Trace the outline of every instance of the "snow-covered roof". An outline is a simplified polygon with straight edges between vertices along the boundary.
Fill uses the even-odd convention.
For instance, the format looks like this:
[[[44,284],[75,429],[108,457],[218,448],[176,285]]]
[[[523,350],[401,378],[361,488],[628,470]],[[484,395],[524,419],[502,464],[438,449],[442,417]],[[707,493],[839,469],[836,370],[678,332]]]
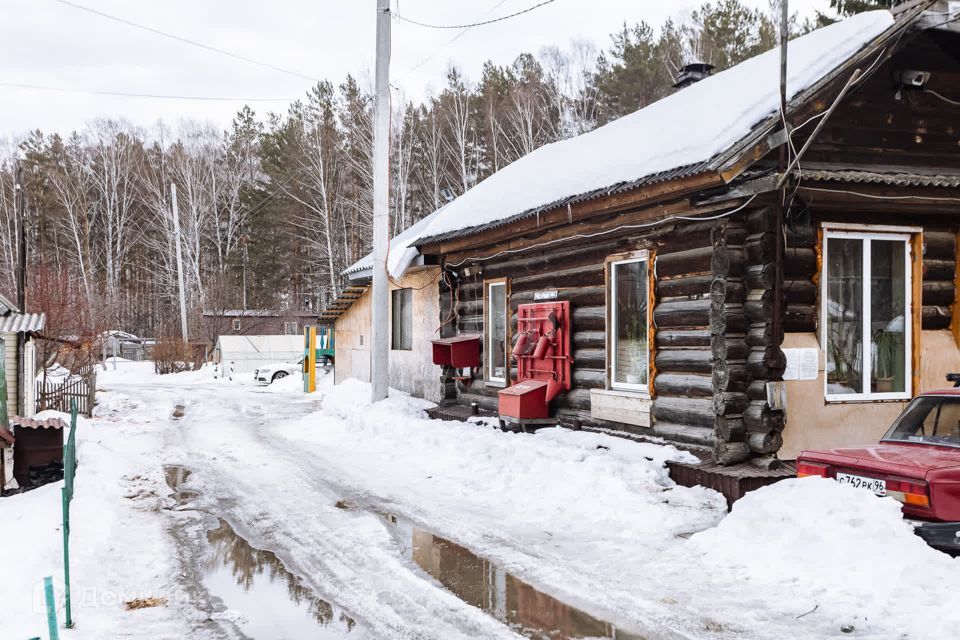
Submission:
[[[743,62],[606,125],[579,136],[540,147],[485,179],[442,210],[419,235],[417,242],[495,223],[532,211],[543,210],[568,199],[685,168],[692,173],[748,136],[753,128],[776,113],[779,107],[779,49],[774,49]],[[814,85],[895,24],[890,12],[883,10],[860,14],[794,39],[789,43],[788,100]]]
[[[387,262],[388,272],[393,278],[400,278],[413,261],[419,254],[414,244],[421,236],[423,231],[444,211],[453,203],[448,203],[422,219],[399,234],[393,237],[390,242]],[[351,274],[373,269],[373,254],[369,253],[342,272],[345,276]]]

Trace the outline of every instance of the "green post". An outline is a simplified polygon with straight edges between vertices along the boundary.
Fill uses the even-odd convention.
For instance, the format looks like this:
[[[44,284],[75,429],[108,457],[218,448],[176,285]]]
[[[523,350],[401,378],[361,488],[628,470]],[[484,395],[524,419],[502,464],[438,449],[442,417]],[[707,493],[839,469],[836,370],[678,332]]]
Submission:
[[[46,604],[48,625],[49,640],[59,640],[57,619],[56,614],[56,606],[53,589],[52,577],[44,577],[44,588]]]
[[[62,488],[63,546],[65,597],[65,628],[73,628],[71,597],[69,547],[70,523],[70,503],[73,497],[76,462],[76,448],[77,408],[76,400],[71,400],[71,429],[64,447],[63,457],[64,471],[64,487]]]
[[[69,521],[69,499],[66,488],[62,488],[62,495],[63,525],[63,547],[65,598],[65,624],[66,628],[73,628],[71,605],[70,580],[69,543],[70,526]]]
[[[6,345],[4,340],[0,337],[0,426],[7,427],[9,424],[9,420],[7,402],[7,386],[5,369],[6,349]]]

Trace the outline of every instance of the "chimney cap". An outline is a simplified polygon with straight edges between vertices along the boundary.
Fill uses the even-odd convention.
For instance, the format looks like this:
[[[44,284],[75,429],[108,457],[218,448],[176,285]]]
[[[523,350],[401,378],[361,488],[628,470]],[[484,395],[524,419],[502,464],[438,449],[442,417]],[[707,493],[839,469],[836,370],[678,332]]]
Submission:
[[[676,83],[672,86],[677,89],[682,89],[703,79],[710,76],[715,66],[709,63],[703,62],[692,62],[682,67],[682,68],[676,79]]]

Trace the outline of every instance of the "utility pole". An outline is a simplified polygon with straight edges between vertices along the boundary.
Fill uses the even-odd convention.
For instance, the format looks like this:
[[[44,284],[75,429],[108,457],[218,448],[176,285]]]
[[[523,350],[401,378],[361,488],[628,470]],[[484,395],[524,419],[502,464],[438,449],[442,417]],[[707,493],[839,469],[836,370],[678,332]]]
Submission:
[[[787,73],[788,69],[789,13],[788,0],[780,0],[781,6],[780,45],[780,102],[781,118],[784,128],[785,139],[779,153],[779,171],[781,175],[781,187],[776,196],[777,204],[775,211],[775,254],[774,263],[775,267],[773,293],[774,295],[771,326],[774,342],[778,347],[782,341],[783,282],[784,276],[783,260],[784,248],[784,226],[787,191],[787,182],[785,174],[788,167],[788,154],[791,147],[791,132],[787,118]]]
[[[388,283],[386,262],[388,242],[389,174],[389,142],[390,108],[389,66],[391,42],[391,32],[389,0],[377,0],[377,30],[375,79],[376,83],[373,177],[374,181],[373,238],[372,325],[372,400],[375,402],[387,398],[389,382],[388,314]]]
[[[180,308],[182,338],[184,342],[188,342],[187,313],[185,295],[185,291],[181,242],[181,238],[177,200],[177,192],[175,183],[171,183],[171,191],[173,222],[175,235],[175,252],[176,258]]]
[[[17,303],[20,313],[26,313],[26,299],[27,245],[25,203],[25,192],[23,186],[23,171],[22,164],[17,162],[15,193],[18,224],[18,266],[17,289]],[[18,361],[20,365],[14,374],[17,378],[18,390],[16,403],[13,408],[19,415],[23,416],[27,415],[25,386],[28,382],[27,373],[23,366],[26,348],[26,333],[18,332],[16,345]],[[32,376],[28,381],[32,385]],[[31,377],[34,372],[28,373]]]

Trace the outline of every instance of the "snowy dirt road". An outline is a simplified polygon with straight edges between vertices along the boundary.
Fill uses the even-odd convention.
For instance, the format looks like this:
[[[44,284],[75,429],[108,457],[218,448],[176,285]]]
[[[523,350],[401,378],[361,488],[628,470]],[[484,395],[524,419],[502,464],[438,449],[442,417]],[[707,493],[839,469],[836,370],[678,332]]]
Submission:
[[[305,397],[291,379],[268,387],[212,379],[208,371],[159,377],[131,362],[102,376],[96,419],[82,422],[73,532],[76,629],[62,632],[62,638],[405,638],[885,638],[946,638],[960,621],[958,562],[925,547],[899,518],[899,506],[826,481],[789,481],[750,495],[728,516],[721,496],[701,488],[678,488],[668,479],[663,462],[687,455],[670,448],[556,428],[533,435],[504,434],[488,426],[426,420],[421,401],[401,395],[371,406],[367,385],[350,382]],[[58,488],[53,485],[0,501],[0,519],[12,539],[35,540],[7,563],[15,580],[0,581],[0,595],[17,613],[0,619],[0,638],[27,638],[41,630],[42,617],[29,592],[38,577],[58,572]],[[159,598],[162,606],[128,611],[121,605],[135,598]]]

